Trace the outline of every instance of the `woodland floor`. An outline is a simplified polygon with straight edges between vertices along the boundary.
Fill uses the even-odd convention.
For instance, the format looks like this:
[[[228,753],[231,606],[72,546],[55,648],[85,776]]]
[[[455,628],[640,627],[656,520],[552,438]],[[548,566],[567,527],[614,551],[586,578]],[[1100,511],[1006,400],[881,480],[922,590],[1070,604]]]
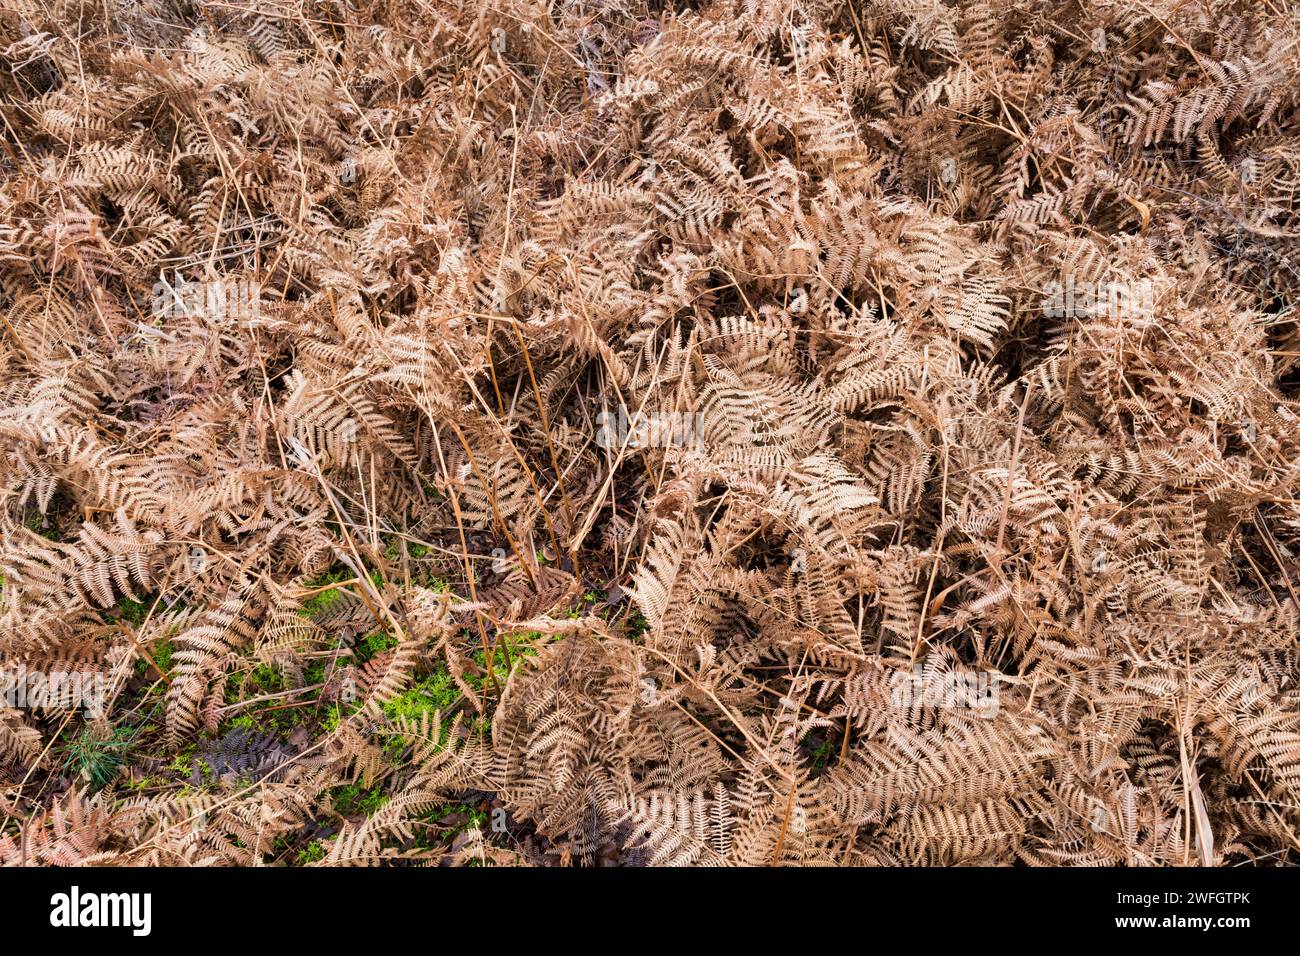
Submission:
[[[1300,9],[1292,2],[869,0],[499,0],[0,1],[0,865],[1293,864],[1300,842]]]

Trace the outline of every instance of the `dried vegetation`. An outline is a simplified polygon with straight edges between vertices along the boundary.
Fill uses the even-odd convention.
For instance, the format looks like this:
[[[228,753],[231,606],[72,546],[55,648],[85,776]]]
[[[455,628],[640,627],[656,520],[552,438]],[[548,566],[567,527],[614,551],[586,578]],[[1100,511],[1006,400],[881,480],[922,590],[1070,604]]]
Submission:
[[[0,634],[0,861],[13,864],[1211,864],[1296,862],[1300,827],[1300,433],[1297,238],[1300,234],[1300,16],[1293,2],[818,0],[401,1],[4,0],[0,15]],[[35,703],[38,675],[73,675],[87,700]]]

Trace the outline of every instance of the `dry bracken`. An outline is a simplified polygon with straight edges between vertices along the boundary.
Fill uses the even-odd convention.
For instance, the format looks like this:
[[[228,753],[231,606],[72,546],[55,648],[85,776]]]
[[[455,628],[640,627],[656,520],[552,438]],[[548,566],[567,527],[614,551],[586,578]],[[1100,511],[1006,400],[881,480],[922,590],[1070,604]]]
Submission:
[[[0,13],[0,855],[3,864],[1217,865],[1300,862],[1300,13],[1294,2],[940,0],[499,0],[239,2],[4,0]]]

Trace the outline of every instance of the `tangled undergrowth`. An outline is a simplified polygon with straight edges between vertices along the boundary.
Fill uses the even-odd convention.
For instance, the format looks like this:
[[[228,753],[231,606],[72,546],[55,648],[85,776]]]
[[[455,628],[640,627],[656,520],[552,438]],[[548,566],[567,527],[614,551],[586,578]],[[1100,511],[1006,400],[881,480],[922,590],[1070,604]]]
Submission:
[[[1300,13],[1292,1],[1018,0],[419,1],[3,0],[0,20],[0,861],[11,864],[1295,864],[1300,836],[1300,382],[1296,245],[1300,230]]]

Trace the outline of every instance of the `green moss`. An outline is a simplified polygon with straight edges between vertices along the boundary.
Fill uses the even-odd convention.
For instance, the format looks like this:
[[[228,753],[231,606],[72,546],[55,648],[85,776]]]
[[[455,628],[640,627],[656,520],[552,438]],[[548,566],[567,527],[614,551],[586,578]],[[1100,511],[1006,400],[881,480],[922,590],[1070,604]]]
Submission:
[[[163,778],[146,775],[138,779],[129,779],[123,783],[125,788],[137,794],[141,794],[152,786],[165,787],[168,782]]]
[[[328,589],[304,599],[301,604],[301,613],[307,616],[315,616],[327,610],[341,599],[342,595],[338,588],[329,588],[329,586],[348,580],[353,577],[352,572],[344,566],[340,565],[321,575],[303,581],[302,586],[309,591],[324,588]]]
[[[445,844],[458,835],[470,829],[483,828],[488,820],[488,814],[467,803],[440,805],[420,817],[415,846],[419,849],[428,849]],[[462,813],[466,819],[458,822],[442,823],[445,819]]]
[[[431,550],[428,546],[404,539],[399,536],[394,536],[389,542],[384,552],[385,558],[392,563],[400,560],[403,541],[405,541],[405,549],[410,558],[417,560],[424,558]]]
[[[398,638],[382,629],[377,629],[365,635],[358,643],[355,652],[358,662],[363,663],[368,661],[376,655],[394,647],[400,642]]]
[[[276,698],[246,707],[239,715],[221,722],[219,730],[222,735],[236,728],[241,727],[262,733],[269,732],[287,735],[309,718],[314,719],[316,710],[310,707],[284,707],[285,701]],[[285,689],[283,677],[270,668],[259,667],[247,680],[251,685],[251,695]],[[235,682],[239,678],[230,678]]]
[[[634,641],[640,641],[649,628],[649,622],[641,613],[637,612],[632,615],[627,624],[627,629],[628,637]]]
[[[449,728],[445,721],[446,717],[463,700],[463,695],[445,665],[440,665],[432,674],[416,683],[400,695],[386,702],[382,708],[384,716],[395,726],[404,721],[411,725],[418,725],[427,713],[431,720],[435,712],[443,715],[444,723],[440,730],[439,746],[445,744]],[[391,734],[386,737],[383,747],[386,755],[394,762],[399,762],[409,746],[407,739],[400,734]]]
[[[141,602],[123,598],[116,606],[117,615],[120,619],[128,622],[134,626],[138,627],[144,622],[153,606],[153,601]]]
[[[828,740],[820,744],[812,754],[811,759],[812,766],[818,770],[827,766],[836,752],[835,744],[832,741]]]
[[[327,850],[324,844],[320,841],[314,841],[296,855],[295,864],[299,866],[303,866],[323,860],[327,855]]]
[[[42,515],[36,514],[31,519],[26,522],[26,527],[35,533],[49,540],[57,541],[60,540],[60,535],[55,525],[47,521]]]
[[[322,730],[326,733],[331,733],[335,731],[343,719],[357,712],[361,706],[358,702],[346,705],[334,704],[322,719],[321,724]]]
[[[383,792],[383,785],[377,785],[367,790],[355,784],[333,788],[330,792],[334,810],[345,817],[360,814],[370,816],[388,802],[389,796]]]
[[[284,683],[282,675],[272,667],[265,665],[259,665],[254,669],[251,679],[258,689],[267,692],[272,692],[284,689]]]
[[[193,775],[193,763],[198,743],[190,743],[179,751],[165,770],[182,774],[188,779]]]
[[[383,712],[392,722],[403,718],[412,721],[418,721],[425,712],[449,712],[462,698],[461,692],[445,666],[441,665],[431,675],[419,681],[406,691],[383,705]]]
[[[330,661],[326,659],[322,659],[311,662],[304,670],[304,680],[307,685],[315,685],[324,683],[327,672],[329,667]]]
[[[235,702],[256,695],[276,692],[286,689],[284,678],[275,668],[260,663],[249,673],[233,673],[226,677],[225,700]],[[264,706],[273,706],[275,701],[264,703]]]
[[[537,653],[535,643],[544,636],[537,632],[524,632],[519,634],[499,634],[493,656],[493,670],[498,685],[503,686],[509,677],[510,667],[517,665],[521,658],[533,656]],[[466,682],[477,691],[481,691],[485,682],[490,683],[490,677],[486,673],[481,676],[467,675]],[[481,648],[471,653],[470,658],[486,672],[487,668],[487,653]],[[505,651],[508,651],[509,665]]]

